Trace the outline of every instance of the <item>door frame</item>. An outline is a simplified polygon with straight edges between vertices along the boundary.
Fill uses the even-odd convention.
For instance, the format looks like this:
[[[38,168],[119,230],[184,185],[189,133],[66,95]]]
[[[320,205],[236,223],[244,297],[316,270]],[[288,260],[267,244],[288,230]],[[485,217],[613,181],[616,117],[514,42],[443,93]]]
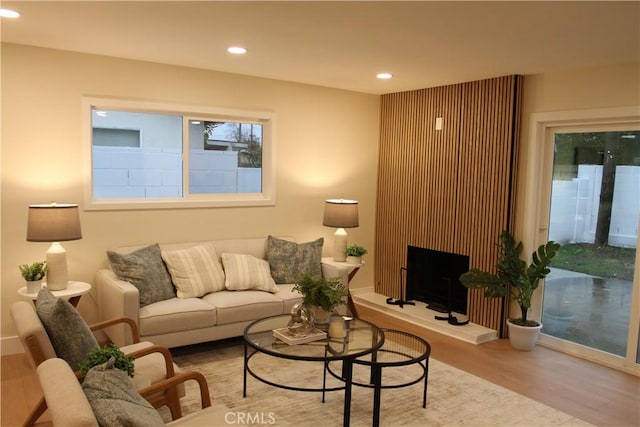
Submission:
[[[524,246],[524,253],[531,253],[537,246],[546,242],[548,236],[554,149],[554,135],[560,130],[569,128],[582,131],[607,130],[619,130],[640,129],[640,106],[614,108],[536,113],[531,114],[528,148],[526,154],[525,193],[523,210],[522,239]],[[613,355],[578,344],[541,334],[538,344],[552,348],[607,366],[640,376],[640,364],[636,363],[638,343],[640,331],[640,251],[637,249],[627,349],[626,357]],[[540,319],[542,315],[542,298],[544,291],[544,282],[541,292],[536,293],[532,306],[532,317]]]

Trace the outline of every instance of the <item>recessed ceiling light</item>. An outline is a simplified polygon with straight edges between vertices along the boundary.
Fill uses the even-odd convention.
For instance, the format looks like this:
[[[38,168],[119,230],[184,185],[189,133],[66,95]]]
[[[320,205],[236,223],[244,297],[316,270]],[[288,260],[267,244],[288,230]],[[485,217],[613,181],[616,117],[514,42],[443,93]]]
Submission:
[[[390,73],[379,73],[375,76],[379,79],[390,79],[394,76]]]
[[[0,8],[0,17],[9,18],[18,18],[20,15],[21,14],[17,12],[9,9]]]
[[[233,47],[229,47],[227,50],[229,53],[238,55],[245,54],[247,51],[247,49],[243,47],[237,46],[231,46]]]

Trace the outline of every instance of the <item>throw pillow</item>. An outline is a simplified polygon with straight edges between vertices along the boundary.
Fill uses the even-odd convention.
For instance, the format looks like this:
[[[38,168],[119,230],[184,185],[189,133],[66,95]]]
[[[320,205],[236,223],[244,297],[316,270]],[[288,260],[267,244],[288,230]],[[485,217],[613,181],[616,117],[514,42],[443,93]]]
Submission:
[[[222,253],[222,260],[226,276],[225,283],[225,287],[229,290],[234,290],[238,291],[251,289],[277,293],[279,290],[271,276],[268,262],[263,259],[257,258],[253,256],[244,254],[234,254]]]
[[[100,426],[161,426],[165,425],[158,411],[146,400],[140,395],[132,381],[125,372],[114,367],[113,358],[104,364],[91,368],[86,375],[82,385],[83,390]]]
[[[173,283],[177,289],[177,297],[184,298],[201,297],[208,293],[220,291],[225,289],[225,279],[224,272],[218,258],[214,245],[210,243],[191,247],[187,249],[168,251],[162,251],[162,257],[166,264],[172,279]]]
[[[306,275],[313,277],[322,277],[322,272],[321,261],[324,238],[319,238],[310,242],[300,244],[293,242],[268,236],[267,247],[267,260],[270,266],[272,276],[276,283],[281,284],[289,284],[296,283],[301,276]]]
[[[43,288],[39,291],[36,301],[36,311],[48,335],[57,356],[67,362],[75,372],[79,369],[79,364],[85,360],[92,349],[98,346],[97,340],[84,320],[73,306],[67,300],[56,298],[47,288]]]
[[[130,282],[139,290],[140,296],[140,305],[142,306],[161,301],[175,297],[175,293],[170,276],[162,259],[159,244],[155,244],[137,250],[127,254],[122,254],[108,250],[107,254],[113,271],[119,279]]]

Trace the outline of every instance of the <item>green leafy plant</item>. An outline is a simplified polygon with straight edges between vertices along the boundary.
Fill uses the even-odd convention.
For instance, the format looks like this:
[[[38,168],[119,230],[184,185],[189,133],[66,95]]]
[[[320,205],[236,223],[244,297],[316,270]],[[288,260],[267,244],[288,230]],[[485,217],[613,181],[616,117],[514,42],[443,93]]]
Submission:
[[[314,277],[307,275],[303,275],[294,286],[292,289],[302,294],[304,304],[313,305],[321,307],[327,312],[333,312],[337,306],[344,303],[344,298],[348,295],[347,288],[339,282],[337,278],[327,280],[321,277]]]
[[[34,281],[41,280],[46,276],[47,268],[46,261],[42,262],[37,261],[30,264],[25,264],[19,265],[19,269],[22,276],[26,281]]]
[[[347,256],[352,256],[359,257],[364,255],[368,252],[366,248],[357,244],[352,244],[348,246],[347,247],[345,252]]]
[[[519,305],[522,317],[509,319],[511,322],[521,326],[539,326],[538,322],[527,319],[527,313],[531,305],[532,295],[539,285],[539,281],[547,276],[550,271],[548,267],[561,245],[550,240],[544,245],[540,245],[537,250],[532,253],[532,262],[528,265],[520,257],[523,247],[522,241],[517,243],[512,235],[508,231],[504,231],[500,234],[499,241],[500,252],[496,267],[497,275],[476,269],[472,269],[460,276],[460,281],[465,287],[473,289],[484,289],[486,297],[498,298],[503,297],[510,293],[513,300]]]
[[[134,375],[134,357],[125,355],[117,346],[111,344],[104,347],[96,347],[90,351],[86,360],[79,364],[80,371],[83,377],[84,377],[91,368],[106,363],[112,356],[115,361],[114,367],[124,371],[132,378]]]

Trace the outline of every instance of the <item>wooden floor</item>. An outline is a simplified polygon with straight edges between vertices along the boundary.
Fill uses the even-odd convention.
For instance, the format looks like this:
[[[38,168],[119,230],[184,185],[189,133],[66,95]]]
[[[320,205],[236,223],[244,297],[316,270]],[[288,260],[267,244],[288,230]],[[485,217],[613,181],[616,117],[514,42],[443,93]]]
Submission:
[[[361,318],[371,321],[381,327],[405,330],[420,336],[431,343],[433,358],[468,372],[598,426],[625,427],[640,427],[640,378],[538,346],[531,352],[523,352],[512,349],[507,340],[498,340],[480,345],[470,344],[432,332],[358,305],[358,313]],[[0,426],[19,426],[41,396],[36,377],[23,354],[1,357],[1,403]],[[36,425],[41,426],[50,426],[47,412]],[[525,425],[539,426],[534,419]]]

